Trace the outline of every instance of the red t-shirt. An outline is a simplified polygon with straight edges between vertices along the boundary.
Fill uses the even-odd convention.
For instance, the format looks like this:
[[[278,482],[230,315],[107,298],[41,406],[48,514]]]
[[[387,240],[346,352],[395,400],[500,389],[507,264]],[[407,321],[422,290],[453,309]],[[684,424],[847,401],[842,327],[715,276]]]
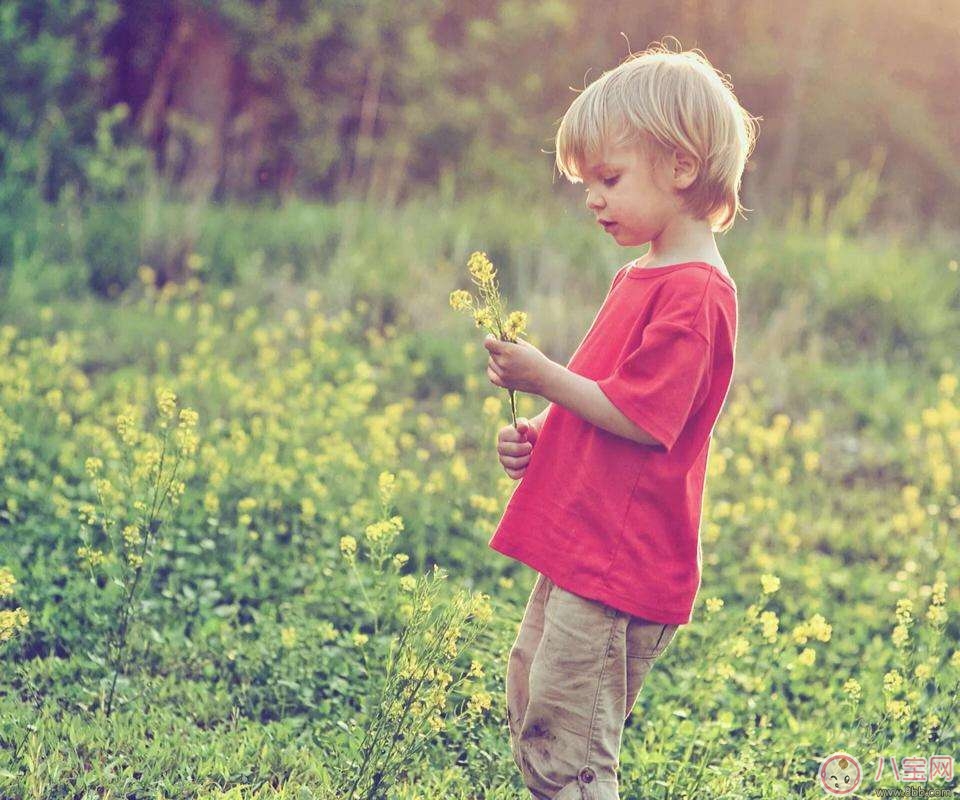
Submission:
[[[565,589],[646,619],[669,624],[688,624],[701,580],[700,524],[706,464],[714,425],[724,404],[733,373],[738,311],[735,283],[716,267],[699,261],[649,268],[639,268],[630,263],[619,269],[596,318],[566,367],[596,382],[616,408],[663,444],[643,445],[600,428],[555,403],[550,406],[522,480],[517,484],[488,546],[528,565]]]

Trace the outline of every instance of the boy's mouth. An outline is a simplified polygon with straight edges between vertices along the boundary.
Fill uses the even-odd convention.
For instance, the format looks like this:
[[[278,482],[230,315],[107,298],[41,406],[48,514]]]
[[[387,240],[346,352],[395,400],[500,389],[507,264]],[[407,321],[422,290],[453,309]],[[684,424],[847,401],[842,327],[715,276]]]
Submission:
[[[601,224],[606,231],[612,230],[610,229],[615,226],[617,222],[601,220],[598,220],[599,224]]]

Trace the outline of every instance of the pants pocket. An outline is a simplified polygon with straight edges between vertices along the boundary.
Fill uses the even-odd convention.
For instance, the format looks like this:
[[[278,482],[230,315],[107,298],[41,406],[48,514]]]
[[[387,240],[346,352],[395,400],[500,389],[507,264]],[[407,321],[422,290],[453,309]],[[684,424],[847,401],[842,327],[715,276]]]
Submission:
[[[563,786],[561,790],[553,796],[553,800],[620,800],[619,787],[616,779],[604,780],[598,780],[595,771],[588,767],[584,767],[579,773],[576,779],[572,780]]]
[[[626,633],[626,657],[651,660],[659,657],[667,648],[678,630],[679,625],[661,623],[634,616],[629,620]]]

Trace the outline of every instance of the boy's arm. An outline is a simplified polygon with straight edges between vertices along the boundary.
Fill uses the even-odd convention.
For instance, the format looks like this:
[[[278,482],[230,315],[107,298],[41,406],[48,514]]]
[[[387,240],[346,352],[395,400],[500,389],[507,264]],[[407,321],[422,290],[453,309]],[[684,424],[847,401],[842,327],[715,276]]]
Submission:
[[[564,366],[554,362],[540,393],[545,399],[563,406],[587,421],[607,431],[645,445],[666,448],[661,442],[628,418],[611,402],[600,388],[597,382],[573,372]],[[546,410],[541,416],[546,416]]]

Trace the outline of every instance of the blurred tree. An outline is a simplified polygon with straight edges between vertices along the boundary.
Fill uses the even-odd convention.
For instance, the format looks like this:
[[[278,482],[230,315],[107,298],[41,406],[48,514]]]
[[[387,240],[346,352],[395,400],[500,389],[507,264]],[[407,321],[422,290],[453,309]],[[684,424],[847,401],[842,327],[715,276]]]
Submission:
[[[954,220],[960,209],[960,114],[954,87],[960,59],[958,0],[919,0],[906,6],[894,0],[820,0],[786,5],[747,0],[609,0],[599,5],[581,0],[409,0],[403,4],[368,0],[127,0],[4,0],[0,5],[0,195],[16,197],[28,186],[50,200],[69,182],[82,192],[139,185],[115,180],[120,171],[139,167],[135,158],[105,156],[100,115],[123,103],[131,114],[110,117],[110,140],[119,152],[137,139],[148,146],[164,182],[196,200],[299,195],[329,199],[364,198],[388,205],[441,186],[448,196],[496,188],[514,194],[519,202],[546,190],[556,125],[575,94],[604,71],[670,33],[686,48],[700,48],[731,80],[747,110],[762,117],[760,139],[744,180],[745,204],[774,215],[793,207],[795,196],[821,193],[828,204],[839,201],[844,189],[835,185],[835,165],[846,160],[854,172],[875,169],[874,144],[886,148],[873,204],[875,216]],[[98,180],[91,180],[91,152],[98,147]],[[577,192],[555,180],[554,192]]]
[[[84,181],[84,159],[94,145],[98,114],[104,105],[104,87],[111,68],[102,48],[103,38],[118,15],[114,0],[76,0],[66,3],[55,0],[5,0],[0,6],[0,184],[5,193],[20,193],[27,187],[35,189],[43,199],[54,199],[64,184]]]
[[[4,291],[16,251],[30,250],[29,238],[37,236],[22,221],[33,217],[35,203],[56,199],[64,185],[83,186],[91,157],[97,154],[98,121],[104,113],[104,88],[111,64],[103,54],[103,38],[118,15],[114,0],[4,0],[0,5],[0,291]]]

